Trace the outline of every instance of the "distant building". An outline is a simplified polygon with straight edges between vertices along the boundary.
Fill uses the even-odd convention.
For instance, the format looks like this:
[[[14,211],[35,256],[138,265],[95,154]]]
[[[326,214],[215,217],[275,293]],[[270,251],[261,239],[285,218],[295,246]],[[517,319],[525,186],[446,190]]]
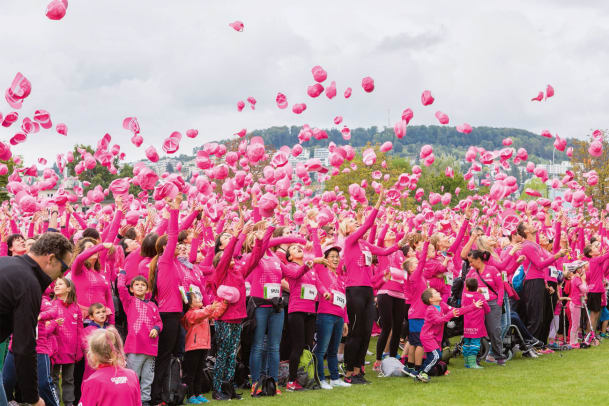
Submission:
[[[567,161],[563,161],[559,164],[539,164],[535,166],[539,168],[546,169],[549,177],[556,176],[563,176],[567,170],[571,170],[572,166],[571,162]]]
[[[328,148],[316,148],[314,149],[313,158],[315,159],[319,159],[325,167],[329,164],[329,152]]]

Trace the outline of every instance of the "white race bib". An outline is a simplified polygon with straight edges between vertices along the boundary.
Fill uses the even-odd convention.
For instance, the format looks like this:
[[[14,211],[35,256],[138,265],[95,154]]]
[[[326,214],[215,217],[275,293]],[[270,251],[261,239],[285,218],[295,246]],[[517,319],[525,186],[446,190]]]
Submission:
[[[503,282],[508,282],[508,278],[507,273],[506,271],[502,271],[501,274]]]
[[[364,255],[365,259],[365,265],[368,266],[372,265],[372,255],[370,251],[366,250],[365,250],[361,252]]]
[[[246,296],[250,296],[251,292],[251,283],[246,281],[245,283],[246,295]]]
[[[201,301],[203,298],[203,296],[199,287],[195,285],[191,284],[189,287],[189,290],[191,294],[196,294],[199,298]]]
[[[549,268],[550,276],[551,278],[556,279],[558,278],[559,272],[557,268],[553,266],[550,266]]]
[[[277,298],[281,296],[281,285],[278,283],[268,283],[264,285],[263,290],[263,297],[266,299],[270,299]]]
[[[346,298],[345,294],[335,290],[332,290],[333,298],[333,305],[340,306],[338,307],[344,308],[346,305]]]
[[[178,288],[180,292],[184,303],[188,303],[188,299],[187,297],[185,288],[183,286],[179,286]]]
[[[452,286],[454,279],[453,273],[451,272],[448,272],[444,273],[444,281],[446,285]]]
[[[479,287],[480,291],[483,295],[485,299],[485,300],[489,300],[490,296],[489,295],[489,291],[487,287]]]
[[[407,273],[403,270],[394,267],[390,267],[390,280],[394,281],[398,283],[403,284],[404,282],[407,278]]]
[[[307,284],[302,284],[301,287],[301,293],[300,298],[306,300],[315,300],[317,296],[317,290],[315,285]]]

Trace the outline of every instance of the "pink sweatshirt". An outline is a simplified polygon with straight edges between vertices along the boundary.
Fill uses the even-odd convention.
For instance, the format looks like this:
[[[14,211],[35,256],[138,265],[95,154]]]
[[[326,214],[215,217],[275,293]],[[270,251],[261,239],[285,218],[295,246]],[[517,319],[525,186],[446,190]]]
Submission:
[[[433,305],[427,305],[425,312],[423,326],[420,334],[420,338],[425,352],[430,352],[439,348],[441,348],[441,342],[445,323],[455,317],[451,308],[443,302],[440,302],[440,311]],[[460,315],[468,313],[475,307],[472,305],[466,308],[465,307],[458,309]]]
[[[575,275],[571,280],[570,287],[569,297],[574,306],[582,307],[582,297],[588,293],[588,285],[584,282],[583,282],[579,276]]]
[[[346,238],[344,242],[343,255],[343,260],[346,270],[346,286],[372,286],[371,277],[371,254],[369,250],[362,250],[361,241],[364,235],[373,225],[379,210],[374,208],[366,219],[364,224]]]
[[[155,328],[160,335],[163,326],[157,306],[150,300],[141,300],[130,294],[128,290],[125,271],[122,271],[119,275],[117,283],[117,287],[122,304],[127,317],[128,328],[128,332],[124,347],[126,353],[143,354],[157,357],[158,347],[158,334],[156,338],[150,338],[150,331]]]
[[[316,277],[315,271],[306,266],[288,262],[288,265],[282,265],[289,284],[290,292],[290,297],[288,307],[288,313],[297,312],[315,313],[315,304],[319,297],[317,290]]]
[[[141,398],[139,380],[135,372],[126,368],[110,366],[100,366],[90,377],[83,382],[82,387],[82,396],[80,401],[80,405],[85,406],[141,406]]]
[[[175,252],[178,240],[178,219],[179,211],[173,208],[170,212],[170,218],[168,226],[168,240],[162,255],[159,257],[157,265],[156,287],[158,308],[160,312],[182,312],[183,308],[183,302],[179,288],[181,280],[181,272],[180,267],[182,266],[175,256]]]
[[[64,322],[60,325],[55,321],[50,322],[56,324],[57,340],[57,351],[52,357],[53,364],[69,364],[74,363],[81,359],[86,348],[83,345],[82,337],[84,336],[82,313],[80,308],[76,302],[68,305],[63,301],[59,299],[54,299],[52,304],[56,311],[56,320],[63,318]]]
[[[605,292],[603,280],[607,269],[607,263],[609,259],[609,252],[596,257],[588,258],[589,266],[586,274],[586,278],[588,286],[589,292],[597,293],[601,293]]]
[[[318,314],[331,314],[341,317],[345,320],[347,319],[346,304],[346,292],[344,278],[341,276],[322,265],[318,264],[314,266],[317,276],[316,285],[318,290],[319,304],[317,311]],[[331,293],[330,300],[326,300],[324,297],[325,293]]]
[[[466,278],[474,278],[478,280],[478,289],[488,291],[488,301],[497,300],[497,305],[502,306],[504,297],[504,284],[500,272],[494,267],[490,265],[485,265],[483,270],[479,272],[472,267],[468,273]]]
[[[56,335],[57,323],[52,320],[58,319],[57,314],[57,310],[52,301],[46,297],[42,297],[41,309],[37,326],[38,330],[37,344],[36,348],[38,354],[47,354],[49,357],[57,351],[57,342]]]
[[[490,308],[483,295],[478,292],[471,292],[464,289],[462,296],[462,307],[467,307],[471,305],[475,302],[481,300],[483,301],[483,308],[477,308],[474,307],[472,311],[464,315],[464,331],[463,338],[479,338],[487,336],[487,331],[485,325],[485,315],[490,312]]]
[[[426,288],[427,290],[427,282],[423,276],[423,270],[425,266],[427,258],[427,254],[430,243],[428,239],[424,244],[421,257],[419,260],[418,265],[414,272],[410,274],[405,284],[405,295],[407,299],[406,304],[409,298],[411,306],[408,312],[408,319],[420,319],[424,318],[427,307],[421,300],[421,295]]]
[[[77,299],[78,303],[81,307],[83,318],[88,317],[88,307],[92,304],[97,302],[101,303],[109,309],[111,313],[108,318],[109,323],[114,325],[114,306],[111,293],[110,284],[101,273],[93,269],[88,269],[85,264],[86,260],[96,253],[98,253],[105,249],[103,245],[99,244],[84,251],[76,257],[71,267],[69,275],[76,288]]]
[[[393,297],[404,299],[404,282],[407,277],[405,271],[403,271],[403,263],[405,259],[402,250],[398,250],[387,256],[379,256],[377,271],[373,278],[374,285],[378,290],[377,294],[387,294]],[[387,280],[384,275],[386,271],[392,272],[392,276],[395,273],[399,273],[403,275],[403,279],[391,277]]]
[[[536,243],[527,240],[522,245],[520,254],[525,256],[526,258],[523,263],[524,271],[528,271],[524,280],[539,279],[543,279],[547,282],[549,275],[548,266],[552,265],[555,261],[554,257]]]
[[[434,258],[428,259],[423,272],[423,276],[426,280],[430,288],[434,288],[436,290],[441,294],[443,298],[447,298],[450,293],[450,286],[445,283],[444,274],[448,272],[448,268],[442,264],[444,259],[442,256]]]
[[[88,350],[88,338],[92,333],[101,328],[97,323],[91,322],[88,326],[84,328],[82,338],[83,346],[86,350],[84,352],[85,363],[83,375],[82,379],[85,380],[93,374],[95,370],[89,363],[87,356]]]

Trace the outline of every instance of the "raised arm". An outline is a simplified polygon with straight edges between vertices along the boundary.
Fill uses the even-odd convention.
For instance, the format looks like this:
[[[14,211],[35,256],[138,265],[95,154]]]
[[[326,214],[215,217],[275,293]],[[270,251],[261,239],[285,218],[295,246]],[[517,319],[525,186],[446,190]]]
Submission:
[[[461,245],[467,229],[469,225],[469,219],[466,214],[464,218],[458,233],[453,244],[449,247],[448,251],[453,253],[456,254],[458,249]]]
[[[169,211],[170,213],[170,218],[168,224],[168,238],[166,246],[163,253],[159,259],[159,263],[163,262],[168,263],[172,261],[174,256],[177,245],[178,239],[178,222],[179,208],[173,208]]]
[[[84,263],[93,255],[100,252],[105,248],[104,244],[99,244],[87,249],[78,255],[76,257],[71,265],[71,269],[72,273],[76,275],[82,273],[84,267]]]

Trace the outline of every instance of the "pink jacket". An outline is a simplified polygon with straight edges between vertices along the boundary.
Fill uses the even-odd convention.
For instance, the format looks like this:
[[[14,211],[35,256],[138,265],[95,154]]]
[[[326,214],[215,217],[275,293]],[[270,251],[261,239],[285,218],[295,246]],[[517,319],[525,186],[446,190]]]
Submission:
[[[454,317],[453,309],[441,301],[439,311],[434,305],[428,305],[425,312],[424,323],[420,334],[420,338],[425,352],[430,352],[439,348],[440,348],[445,323]],[[472,305],[465,307],[458,309],[460,315],[468,313],[475,307]]]
[[[84,251],[75,258],[70,270],[69,276],[76,287],[77,299],[83,313],[83,318],[88,317],[87,309],[92,304],[97,302],[101,303],[109,309],[111,313],[108,318],[110,324],[114,324],[114,306],[109,281],[106,280],[102,273],[95,270],[88,269],[85,264],[85,261],[94,254],[100,252],[105,249],[103,245],[99,244]]]
[[[152,329],[156,329],[159,334],[162,330],[162,323],[158,308],[152,301],[139,299],[129,293],[127,286],[126,275],[123,270],[119,275],[117,283],[117,287],[120,299],[127,317],[128,328],[128,332],[124,347],[125,353],[142,354],[153,356],[157,356],[158,348],[158,334],[156,338],[150,338],[150,333]]]
[[[51,357],[54,364],[69,364],[74,363],[81,359],[85,349],[82,338],[84,334],[82,314],[81,310],[77,303],[67,305],[63,300],[55,299],[52,304],[56,311],[56,319],[50,322],[56,324],[57,340],[57,352]],[[64,318],[63,324],[59,325],[55,320]]]
[[[609,258],[609,252],[596,257],[588,258],[589,263],[589,267],[586,275],[586,279],[588,283],[589,292],[598,293],[603,293],[605,292],[603,280],[607,271],[607,267]]]
[[[571,279],[569,296],[573,305],[578,307],[582,307],[582,297],[588,293],[588,285],[578,276],[576,275]]]
[[[427,283],[423,276],[423,270],[425,266],[427,258],[427,252],[429,245],[429,240],[424,243],[423,250],[416,269],[412,274],[410,274],[405,284],[405,294],[407,299],[410,299],[411,306],[408,312],[408,319],[420,319],[424,318],[427,307],[421,300],[421,295],[425,289],[427,289]]]
[[[288,307],[288,313],[297,312],[302,312],[315,313],[315,306],[316,302],[319,298],[317,291],[313,296],[313,292],[317,290],[316,282],[317,280],[315,271],[304,265],[301,266],[297,264],[288,262],[288,264],[283,266],[290,289],[290,297]]]
[[[483,300],[483,308],[477,308],[474,307],[472,311],[464,315],[464,331],[463,338],[479,338],[487,336],[487,333],[485,325],[485,314],[490,312],[490,308],[483,295],[478,292],[471,292],[466,290],[463,291],[461,304],[464,308],[471,305],[478,300]]]
[[[450,286],[445,283],[444,274],[448,271],[448,267],[444,266],[438,257],[429,259],[428,259],[423,272],[423,275],[427,282],[430,288],[433,288],[439,292],[443,297],[450,295]]]
[[[122,367],[106,366],[100,366],[90,377],[83,382],[82,387],[82,393],[80,405],[85,406],[141,406],[141,401],[140,387],[138,377],[134,371]]]
[[[345,320],[347,319],[346,304],[346,292],[344,279],[342,275],[339,275],[322,265],[316,263],[315,268],[317,275],[316,281],[319,300],[319,305],[317,311],[318,314],[331,314],[341,317]],[[324,298],[325,293],[331,293],[331,297],[329,301]]]
[[[387,293],[392,296],[404,299],[404,284],[407,277],[406,273],[403,270],[403,263],[405,259],[402,250],[398,250],[387,256],[378,256],[378,268],[373,278],[374,286],[378,289],[378,293]],[[385,274],[386,270],[391,272],[392,268],[395,272],[399,272],[404,275],[404,279],[392,278],[386,279]]]
[[[537,244],[527,240],[522,245],[520,254],[525,256],[526,258],[523,264],[525,271],[528,269],[525,280],[538,279],[544,279],[546,282],[549,278],[549,272],[547,267],[553,264],[555,261],[554,257]]]
[[[181,264],[175,256],[175,252],[178,239],[178,217],[179,211],[173,208],[170,212],[170,218],[168,226],[168,240],[163,253],[158,260],[157,266],[156,287],[158,308],[160,312],[182,312],[183,308],[183,302],[179,288],[181,280]]]
[[[366,232],[372,227],[378,213],[378,209],[374,208],[366,219],[364,224],[346,238],[344,242],[343,255],[343,260],[346,270],[346,286],[372,286],[371,277],[370,260],[366,258],[362,251],[361,240]],[[366,256],[371,257],[367,251]]]
[[[83,354],[85,358],[85,365],[83,375],[83,381],[85,380],[95,372],[95,369],[90,366],[89,361],[87,357],[88,351],[88,338],[92,333],[101,328],[103,328],[95,323],[91,323],[86,327],[84,328],[83,333],[82,342],[83,340],[83,346],[86,350]]]

